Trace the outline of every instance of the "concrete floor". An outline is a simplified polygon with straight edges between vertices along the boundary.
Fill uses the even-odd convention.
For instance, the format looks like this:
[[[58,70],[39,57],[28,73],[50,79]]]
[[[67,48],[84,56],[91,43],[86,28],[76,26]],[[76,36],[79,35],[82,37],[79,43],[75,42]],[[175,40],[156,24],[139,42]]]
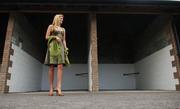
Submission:
[[[22,93],[18,93],[0,94],[0,109],[180,109],[180,92],[176,91],[102,91],[97,93],[93,93],[81,91],[64,91],[65,96],[51,96],[53,97],[47,96],[49,92],[36,92]]]

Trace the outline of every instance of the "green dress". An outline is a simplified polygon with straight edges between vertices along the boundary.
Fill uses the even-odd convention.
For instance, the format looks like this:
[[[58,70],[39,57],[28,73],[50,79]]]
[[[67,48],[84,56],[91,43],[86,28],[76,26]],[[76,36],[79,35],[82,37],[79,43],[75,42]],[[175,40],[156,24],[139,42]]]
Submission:
[[[53,33],[52,31],[48,39],[48,43],[47,44],[48,48],[47,50],[44,64],[49,65],[54,65],[63,64],[63,66],[71,65],[70,64],[67,54],[68,55],[65,50],[63,44],[63,35],[64,35],[63,31],[58,30],[54,30]],[[59,43],[55,38],[54,38],[50,36],[58,36],[61,40]]]

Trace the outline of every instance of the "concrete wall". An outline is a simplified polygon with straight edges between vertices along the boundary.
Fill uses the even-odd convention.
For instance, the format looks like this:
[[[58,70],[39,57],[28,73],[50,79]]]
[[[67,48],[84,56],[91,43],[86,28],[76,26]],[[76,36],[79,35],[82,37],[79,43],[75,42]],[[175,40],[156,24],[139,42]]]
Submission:
[[[172,63],[170,63],[174,60],[174,56],[170,56],[170,49],[172,49],[172,44],[171,46],[169,42],[170,38],[169,34],[167,34],[167,29],[166,29],[168,21],[170,20],[168,16],[159,16],[151,23],[149,25],[134,41],[134,48],[132,48],[136,51],[133,53],[134,57],[134,64],[99,64],[99,73],[100,89],[104,90],[106,89],[110,90],[117,89],[144,89],[159,90],[157,89],[166,90],[175,90],[175,86],[177,82],[174,78],[173,73],[177,70],[172,67]],[[134,72],[138,72],[141,74],[134,76],[122,76],[124,72],[125,73],[136,73]],[[118,56],[121,57],[121,55]],[[118,45],[121,46],[123,45]]]
[[[153,22],[149,24],[149,26],[144,30],[146,31],[142,31],[142,33],[138,35],[134,41],[134,58],[134,62],[136,62],[148,56],[165,47],[169,45],[170,43],[170,37],[167,33],[167,25],[170,20],[170,17],[168,16],[158,16]]]
[[[172,61],[174,57],[172,55],[171,57],[169,51],[172,47],[172,45],[170,45],[160,50],[145,58],[135,63],[135,70],[140,73],[137,77],[137,89],[149,89],[154,90],[152,89],[170,90],[175,90],[175,85],[178,81],[175,80],[173,74],[173,73],[176,69],[173,68],[171,62]]]
[[[42,68],[42,64],[37,60],[33,57],[23,50],[22,49],[22,48],[17,46],[13,44],[12,47],[14,50],[14,55],[10,57],[10,60],[12,60],[13,64],[11,68],[9,68],[9,73],[11,73],[11,78],[12,79],[8,80],[9,89],[9,92],[19,92],[32,91],[36,91],[41,90],[41,84]]]
[[[175,86],[176,82],[173,78],[173,74],[174,70],[171,65],[172,57],[170,55],[169,51],[171,47],[168,42],[169,38],[166,34],[164,27],[165,22],[160,22],[159,26],[157,21],[161,21],[161,16],[147,29],[139,41],[139,45],[137,45],[136,58],[137,60],[135,64],[99,64],[99,76],[100,90],[104,90],[109,89],[107,90],[128,89],[154,89],[175,90]],[[17,17],[15,20],[15,25],[13,33],[13,41],[12,39],[13,44],[12,48],[14,49],[14,55],[9,58],[13,63],[11,68],[8,69],[11,74],[11,79],[7,81],[10,88],[9,92],[38,91],[37,90],[49,90],[48,75],[48,66],[42,65],[38,60],[40,55],[38,47],[33,47],[36,43],[35,39],[31,36],[36,33],[34,33],[29,23],[22,17],[21,18]],[[76,74],[81,73],[88,73],[88,64],[72,64],[71,67],[65,68],[64,69],[63,75],[62,90],[88,90],[88,74],[81,76],[76,76]],[[129,76],[125,76],[122,74],[130,73],[134,73],[137,72],[141,72],[137,77],[133,75]],[[55,75],[54,85],[55,87],[56,76],[56,72]],[[26,24],[21,22],[25,20]],[[159,29],[155,28],[157,24]],[[22,45],[18,44],[22,41]],[[142,56],[137,54],[142,53]],[[33,34],[29,34],[31,31]],[[166,19],[162,21],[167,21]],[[28,30],[25,29],[28,27]]]
[[[14,54],[10,57],[10,59],[12,62],[12,67],[9,67],[9,73],[11,73],[11,77],[8,81],[9,88],[9,92],[17,92],[32,91],[36,91],[41,89],[41,83],[42,67],[41,63],[37,60],[40,53],[39,52],[40,50],[36,42],[35,37],[37,36],[31,25],[28,21],[24,16],[20,14],[16,14],[15,16],[13,33],[12,42],[12,49],[14,50]]]
[[[17,92],[32,91],[45,90],[49,90],[48,70],[48,66],[43,65],[40,61],[42,60],[41,58],[45,59],[44,58],[41,54],[42,53],[39,42],[38,42],[36,37],[39,37],[28,20],[27,21],[26,17],[21,14],[17,14],[15,17],[15,21],[14,25],[13,36],[12,42],[13,44],[12,48],[14,49],[14,54],[15,55],[11,56],[12,66],[9,70],[11,74],[11,78],[8,82],[10,88],[9,92]],[[86,64],[75,64],[70,67],[66,69],[65,67],[64,70],[63,75],[62,90],[88,90],[88,74],[87,74],[83,76],[77,76],[74,74],[81,73],[88,73],[88,68]],[[55,74],[55,78],[54,82],[56,82],[56,71]]]
[[[128,76],[123,76],[123,74],[131,73],[135,73],[134,65],[132,64],[99,64],[99,78],[100,86],[100,90],[109,90],[126,89],[136,89],[136,79],[134,75]]]
[[[15,17],[14,27],[12,41],[15,45],[19,46],[20,41],[22,44],[22,50],[23,50],[35,58],[40,61],[41,60],[43,60],[41,59],[45,57],[42,57],[41,44],[38,40],[37,36],[38,37],[40,37],[37,33],[36,31],[26,17],[22,14],[17,14]]]
[[[62,88],[62,90],[88,90],[88,74],[87,74],[80,76],[76,76],[76,74],[83,73],[88,73],[88,65],[86,64],[73,64],[69,67],[64,67],[63,70]],[[42,78],[41,87],[42,90],[49,90],[49,86],[48,71],[48,66],[44,65],[43,68]],[[55,69],[54,78],[54,88],[56,87],[57,73],[57,69]]]
[[[175,86],[178,82],[175,78],[174,80],[173,72],[177,71],[176,70],[176,69],[172,67],[172,63],[171,63],[174,58],[173,56],[170,56],[169,50],[172,49],[172,44],[161,49],[137,62],[133,64],[99,64],[99,74],[100,90],[108,90],[127,89],[135,89],[154,90],[175,90]],[[135,75],[123,76],[123,74],[131,73],[135,73],[137,72],[141,73],[139,75]]]
[[[167,25],[169,21],[170,20],[168,16],[159,16],[154,20],[142,34],[137,40],[138,43],[135,44],[136,49],[135,58],[136,62],[135,63],[135,68],[136,72],[139,72],[140,74],[137,78],[137,89],[158,89],[171,90],[175,90],[175,86],[176,82],[174,79],[173,74],[174,70],[171,63],[174,59],[173,60],[174,56],[170,56],[170,49],[172,49],[172,45],[170,45],[170,37],[167,31]]]

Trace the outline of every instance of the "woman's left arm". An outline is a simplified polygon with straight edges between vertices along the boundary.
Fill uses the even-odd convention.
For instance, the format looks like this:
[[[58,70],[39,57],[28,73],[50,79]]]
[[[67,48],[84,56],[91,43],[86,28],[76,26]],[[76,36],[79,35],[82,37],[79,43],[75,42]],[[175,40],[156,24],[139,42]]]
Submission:
[[[63,42],[65,49],[68,49],[66,43],[66,32],[64,28],[63,29],[64,33],[63,37],[64,35],[63,40]]]

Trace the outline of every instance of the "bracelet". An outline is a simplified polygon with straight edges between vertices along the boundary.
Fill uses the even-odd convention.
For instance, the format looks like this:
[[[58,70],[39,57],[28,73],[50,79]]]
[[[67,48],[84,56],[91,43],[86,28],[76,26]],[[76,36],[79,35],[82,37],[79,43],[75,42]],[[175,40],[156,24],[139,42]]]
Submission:
[[[69,50],[66,46],[65,50]]]

